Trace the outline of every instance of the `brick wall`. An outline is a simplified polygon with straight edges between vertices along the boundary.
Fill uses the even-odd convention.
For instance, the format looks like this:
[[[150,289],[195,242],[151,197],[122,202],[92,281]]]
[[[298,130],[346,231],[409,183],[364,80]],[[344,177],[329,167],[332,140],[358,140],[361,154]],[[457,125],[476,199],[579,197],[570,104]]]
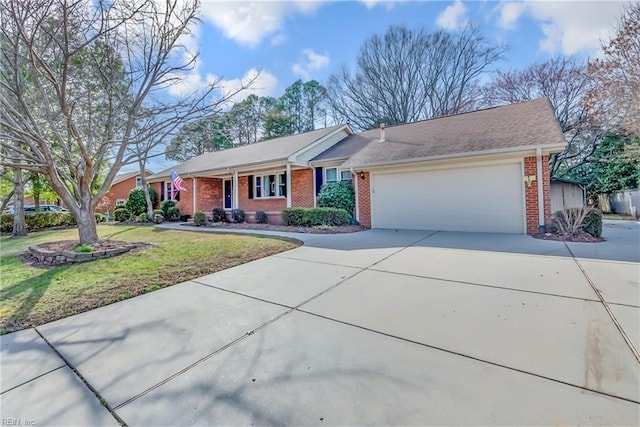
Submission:
[[[301,170],[295,170],[291,171],[292,176],[291,181],[291,191],[292,207],[305,207],[310,208],[314,207],[314,192],[315,190],[313,180],[313,169],[303,169]]]
[[[542,156],[542,177],[537,177],[537,167],[536,163],[537,159],[535,156],[525,157],[524,166],[524,176],[536,176],[536,180],[529,185],[525,184],[526,223],[527,227],[527,234],[538,234],[540,223],[539,225],[538,194],[538,180],[542,178],[543,186],[544,214],[545,225],[549,225],[551,220],[550,193],[550,181],[549,156]]]
[[[239,208],[245,211],[255,211],[259,210],[266,211],[280,211],[286,207],[286,198],[284,197],[263,199],[255,199],[257,198],[249,199],[248,196],[248,176],[238,176],[238,186],[239,194],[238,192]]]
[[[193,178],[185,178],[184,181],[187,188],[186,190],[181,190],[179,196],[180,200],[176,204],[180,211],[181,215],[193,215],[193,189],[194,187],[193,182]]]
[[[214,207],[223,207],[223,183],[222,179],[214,178],[197,178],[197,190],[196,211],[202,211],[209,216]]]
[[[108,211],[110,215],[112,215],[116,205],[116,200],[120,199],[127,200],[129,193],[132,189],[136,188],[136,177],[134,176],[111,186],[109,190],[103,199],[100,203],[100,206],[108,206]]]
[[[357,179],[358,193],[359,221],[362,226],[369,228],[371,227],[371,213],[370,190],[370,173],[365,171],[365,176],[363,180],[356,174],[353,179]]]

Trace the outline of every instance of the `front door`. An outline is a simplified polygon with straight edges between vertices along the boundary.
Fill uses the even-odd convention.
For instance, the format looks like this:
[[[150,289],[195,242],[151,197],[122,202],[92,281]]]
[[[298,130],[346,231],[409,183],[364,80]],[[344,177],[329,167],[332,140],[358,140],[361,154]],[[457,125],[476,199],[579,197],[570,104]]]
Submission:
[[[224,180],[224,208],[227,209],[231,209],[232,207],[232,181],[230,180]]]

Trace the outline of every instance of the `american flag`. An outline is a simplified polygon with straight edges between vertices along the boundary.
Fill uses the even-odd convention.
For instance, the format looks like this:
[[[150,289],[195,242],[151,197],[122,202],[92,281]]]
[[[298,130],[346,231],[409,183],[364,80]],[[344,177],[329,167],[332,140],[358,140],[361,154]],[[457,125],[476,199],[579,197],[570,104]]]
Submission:
[[[171,170],[171,177],[173,185],[173,191],[175,192],[185,190],[187,189],[185,184],[184,182],[175,171]]]

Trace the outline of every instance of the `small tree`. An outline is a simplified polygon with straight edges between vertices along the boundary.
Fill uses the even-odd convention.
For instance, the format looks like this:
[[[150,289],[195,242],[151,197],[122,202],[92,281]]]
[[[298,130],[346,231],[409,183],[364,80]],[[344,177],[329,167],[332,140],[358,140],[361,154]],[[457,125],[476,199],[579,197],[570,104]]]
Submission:
[[[151,207],[147,207],[147,201],[144,193],[143,188],[136,188],[131,190],[125,204],[126,209],[130,211],[133,215],[137,216],[143,213],[147,213],[153,210],[157,203],[157,194],[154,188],[150,187],[148,189],[151,202]]]
[[[353,188],[350,181],[341,181],[339,182],[327,183],[322,186],[317,202],[319,207],[328,207],[342,209],[353,215],[353,212],[355,204],[355,197]]]

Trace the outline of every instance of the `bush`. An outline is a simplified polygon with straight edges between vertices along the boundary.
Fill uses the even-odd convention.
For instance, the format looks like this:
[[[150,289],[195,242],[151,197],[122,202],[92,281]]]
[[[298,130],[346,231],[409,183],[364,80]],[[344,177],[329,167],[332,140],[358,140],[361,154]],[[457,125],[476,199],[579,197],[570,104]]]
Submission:
[[[153,222],[156,224],[160,224],[164,222],[164,217],[162,214],[158,213],[155,213],[153,217]]]
[[[146,212],[137,216],[136,221],[139,222],[147,222],[149,218],[147,213]]]
[[[205,212],[198,211],[194,213],[193,219],[194,225],[198,226],[202,226],[206,224],[206,217],[204,213]]]
[[[152,213],[152,218],[157,214],[162,215],[164,218],[164,212],[160,209],[154,209]]]
[[[168,221],[178,221],[180,218],[180,209],[174,206],[173,207],[169,207],[167,210],[167,214],[164,218]]]
[[[106,216],[99,213],[95,213],[96,224],[97,223],[105,222],[106,220]]]
[[[263,211],[256,211],[255,219],[257,223],[262,224],[267,224],[268,222],[268,215]]]
[[[244,210],[240,209],[233,209],[231,212],[231,218],[233,222],[242,223],[246,222],[246,215]]]
[[[174,200],[164,200],[161,204],[161,208],[163,216],[168,220],[168,209],[176,206],[176,201]]]
[[[220,222],[226,222],[227,217],[226,216],[226,211],[222,208],[217,207],[212,210],[212,221],[217,223]]]
[[[131,216],[131,215],[130,211],[125,208],[119,208],[114,210],[114,217],[116,221],[121,222],[130,220]]]
[[[318,206],[323,207],[342,209],[346,210],[350,214],[352,213],[355,205],[355,197],[353,188],[350,181],[342,181],[338,182],[327,183],[322,186],[317,200]]]
[[[137,216],[143,213],[147,213],[147,207],[146,200],[144,194],[144,190],[141,188],[135,188],[130,191],[127,199],[125,203],[125,207],[130,211],[132,216]],[[149,191],[152,204],[152,207],[157,204],[157,195],[156,190],[149,186]]]
[[[330,208],[325,207],[321,208],[289,208],[282,210],[282,218],[285,225],[300,226],[315,226],[319,225],[330,226],[340,226],[349,225],[352,219],[350,214],[346,210],[342,209]]]
[[[600,237],[602,232],[602,212],[593,208],[583,208],[570,208],[555,212],[552,219],[551,231],[557,233],[564,235],[576,235],[584,231],[596,237]]]
[[[602,221],[603,215],[601,210],[593,208],[591,208],[588,213],[584,221],[584,231],[595,237],[601,237],[602,233],[602,228],[603,224]]]
[[[12,232],[13,228],[13,215],[11,214],[1,214],[0,217],[0,231],[3,232]]]

